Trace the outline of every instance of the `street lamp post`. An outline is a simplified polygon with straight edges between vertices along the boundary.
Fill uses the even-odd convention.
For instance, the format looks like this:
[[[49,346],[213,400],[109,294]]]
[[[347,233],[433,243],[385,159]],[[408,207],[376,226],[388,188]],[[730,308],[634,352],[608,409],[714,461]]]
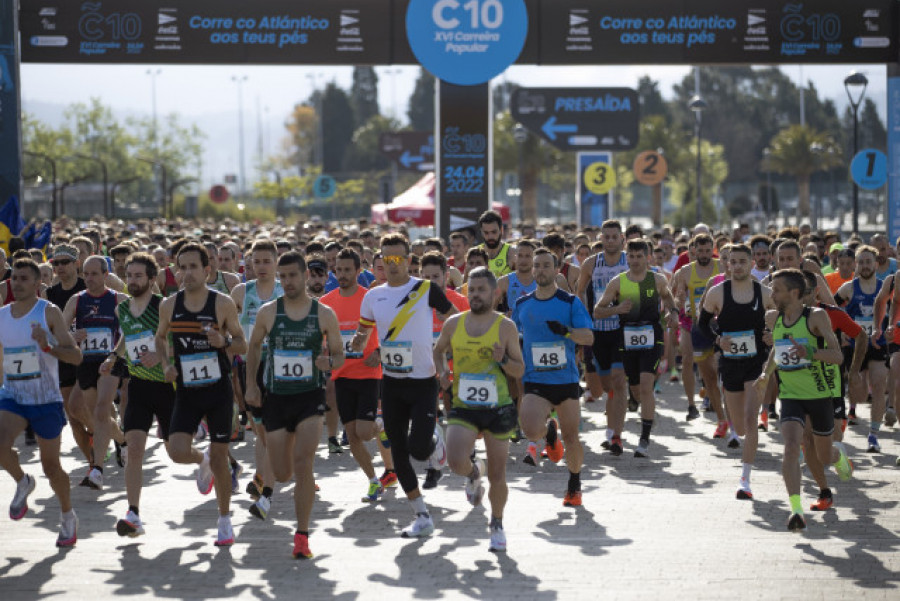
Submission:
[[[853,157],[858,153],[858,110],[866,91],[868,80],[864,74],[853,70],[844,80],[844,85],[853,113]],[[856,235],[859,230],[858,224],[859,212],[859,188],[855,181],[853,187],[852,221],[853,231]]]
[[[819,227],[819,220],[821,216],[822,204],[821,194],[819,194],[813,204],[814,212],[813,210],[812,229],[814,231],[818,231]],[[825,146],[817,142],[815,142],[810,145],[810,150],[819,162],[823,161],[826,150]]]
[[[697,194],[696,203],[696,218],[698,224],[702,221],[702,197],[701,182],[702,174],[701,141],[702,113],[708,106],[705,100],[700,95],[695,95],[690,100],[688,106],[695,116],[695,137],[697,146],[696,155],[696,190]]]
[[[29,151],[25,150],[22,154],[45,160],[49,164],[51,171],[51,218],[54,222],[57,217],[57,194],[58,190],[57,175],[56,161],[47,154]]]
[[[161,215],[166,218],[167,212],[166,192],[167,190],[167,170],[164,164],[158,160],[142,157],[135,157],[136,160],[150,164],[156,169],[158,168],[160,172],[161,178],[162,197],[161,202]]]
[[[766,227],[768,227],[768,223],[771,218],[772,207],[771,200],[772,187],[771,182],[771,167],[770,163],[771,151],[768,147],[763,150],[764,164],[766,172]]]
[[[151,77],[151,91],[152,113],[152,136],[153,150],[155,158],[158,158],[159,154],[158,133],[157,106],[156,83],[156,77],[161,74],[161,69],[148,69],[145,73]]]
[[[243,83],[247,81],[248,77],[245,75],[241,76],[232,76],[231,80],[236,83],[237,88],[238,108],[238,116],[239,172],[239,178],[238,195],[243,202],[244,199],[246,182],[245,177],[244,144],[243,111],[242,89]]]
[[[524,220],[523,207],[524,175],[524,145],[528,138],[528,133],[525,127],[520,123],[516,123],[513,130],[513,137],[517,145],[517,186],[518,190],[519,214],[520,220]],[[529,216],[528,219],[530,220],[535,218],[535,216]]]
[[[100,165],[102,173],[103,183],[103,191],[102,198],[104,215],[110,216],[110,213],[108,205],[108,169],[105,161],[94,156],[77,153],[73,156],[85,160],[93,161]]]

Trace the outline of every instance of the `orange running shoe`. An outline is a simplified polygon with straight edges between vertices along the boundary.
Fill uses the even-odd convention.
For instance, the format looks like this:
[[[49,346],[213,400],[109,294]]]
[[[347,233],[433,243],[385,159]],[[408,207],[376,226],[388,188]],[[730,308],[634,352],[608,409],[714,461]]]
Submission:
[[[582,491],[578,490],[579,491],[567,491],[564,500],[563,505],[567,507],[571,507],[582,506]]]
[[[385,471],[379,479],[380,483],[384,488],[395,487],[398,485],[398,478],[395,471]]]
[[[292,554],[295,559],[309,559],[313,557],[313,553],[310,551],[308,541],[308,535],[304,535],[297,532],[294,537],[294,546]]]
[[[713,438],[716,439],[725,438],[728,432],[728,426],[726,422],[719,422],[714,434]]]
[[[763,410],[760,415],[760,421],[758,429],[763,432],[768,432],[769,422],[769,417],[767,411]]]
[[[547,430],[545,451],[548,457],[552,462],[557,463],[564,457],[564,447],[562,442],[559,437],[558,423],[556,419],[551,419],[548,423]]]
[[[816,502],[810,506],[811,511],[825,511],[833,507],[833,497],[830,491],[824,491],[819,494]]]

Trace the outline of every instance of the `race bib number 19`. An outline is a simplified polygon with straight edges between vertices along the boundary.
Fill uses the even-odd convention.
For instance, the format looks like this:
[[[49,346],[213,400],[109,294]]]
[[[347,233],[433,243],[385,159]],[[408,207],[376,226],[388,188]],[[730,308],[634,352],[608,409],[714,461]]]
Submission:
[[[381,354],[383,367],[388,371],[398,373],[408,373],[412,371],[413,366],[412,343],[408,341],[388,341],[386,340],[381,342]]]

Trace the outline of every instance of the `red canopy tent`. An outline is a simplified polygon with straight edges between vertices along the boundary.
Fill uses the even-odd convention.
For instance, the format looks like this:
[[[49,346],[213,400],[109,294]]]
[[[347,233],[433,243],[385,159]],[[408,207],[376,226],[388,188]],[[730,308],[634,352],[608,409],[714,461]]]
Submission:
[[[372,206],[371,219],[373,223],[385,223],[389,222],[400,223],[409,220],[421,227],[434,225],[435,217],[435,208],[434,203],[436,179],[433,172],[428,172],[421,179],[408,189],[394,198],[390,204],[377,204]],[[500,213],[504,221],[508,222],[510,217],[509,208],[501,203],[492,202],[491,208]]]

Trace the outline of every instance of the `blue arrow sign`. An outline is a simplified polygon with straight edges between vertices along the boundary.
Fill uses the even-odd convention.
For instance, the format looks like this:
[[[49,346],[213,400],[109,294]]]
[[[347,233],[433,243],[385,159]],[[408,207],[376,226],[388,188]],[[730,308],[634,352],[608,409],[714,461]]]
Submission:
[[[579,127],[575,124],[556,124],[556,115],[551,115],[542,126],[542,130],[551,141],[555,141],[558,133],[576,133]]]
[[[407,150],[400,156],[400,162],[404,167],[408,169],[414,164],[423,162],[424,158],[421,156],[417,156],[413,155]]]

